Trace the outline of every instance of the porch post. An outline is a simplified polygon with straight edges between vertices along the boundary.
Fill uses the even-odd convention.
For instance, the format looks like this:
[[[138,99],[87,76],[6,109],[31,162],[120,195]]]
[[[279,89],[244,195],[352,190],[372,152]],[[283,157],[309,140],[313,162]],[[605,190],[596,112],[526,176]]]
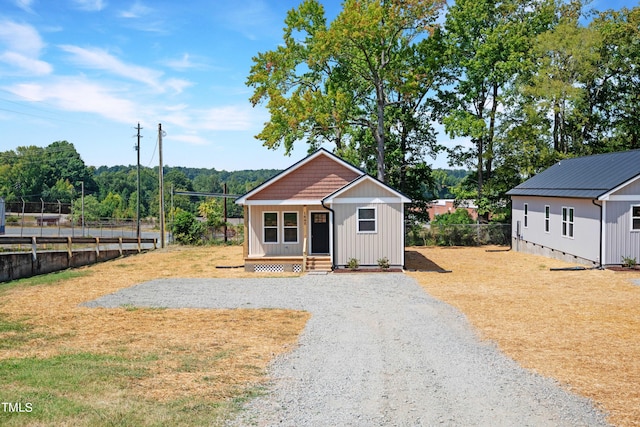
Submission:
[[[306,270],[308,252],[307,248],[308,244],[308,214],[307,205],[303,205],[303,210],[303,256],[302,271],[305,272]]]
[[[245,204],[243,207],[244,214],[243,235],[244,233],[243,250],[243,259],[244,259],[248,258],[249,248],[248,242],[249,236],[248,237],[249,229],[248,225],[249,217],[249,210],[247,205]]]

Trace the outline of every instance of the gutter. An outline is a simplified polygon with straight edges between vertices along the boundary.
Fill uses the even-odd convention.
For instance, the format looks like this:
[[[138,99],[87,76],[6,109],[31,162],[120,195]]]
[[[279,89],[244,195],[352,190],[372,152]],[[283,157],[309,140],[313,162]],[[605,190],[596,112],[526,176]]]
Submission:
[[[335,236],[336,234],[335,211],[331,208],[325,205],[325,201],[326,200],[322,199],[321,204],[323,207],[331,212],[332,228],[332,234],[331,238],[332,242],[331,261],[332,271],[335,270],[336,266],[334,260],[336,249],[336,240]]]

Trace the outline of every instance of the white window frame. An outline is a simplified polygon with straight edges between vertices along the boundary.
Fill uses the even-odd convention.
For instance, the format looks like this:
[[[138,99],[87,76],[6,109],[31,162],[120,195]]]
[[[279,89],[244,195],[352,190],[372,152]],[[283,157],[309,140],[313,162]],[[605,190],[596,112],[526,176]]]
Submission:
[[[574,239],[575,223],[575,211],[574,207],[562,207],[562,237]]]
[[[276,211],[264,211],[262,214],[262,238],[263,236],[262,243],[265,244],[279,244],[279,239],[280,235],[279,228],[279,213]],[[266,229],[276,229],[276,242],[266,242]],[[276,214],[276,226],[267,226],[265,216],[268,214]]]
[[[640,221],[640,205],[632,205],[630,210],[631,222],[630,228],[631,232],[640,232],[640,227],[636,228],[634,226],[634,220],[636,220]],[[634,209],[638,209],[638,215],[634,215]]]
[[[357,234],[377,234],[377,218],[378,220],[377,211],[377,207],[358,207],[356,213],[356,228]],[[373,210],[373,219],[360,219],[360,210]],[[374,230],[360,230],[360,224],[364,221],[369,222],[373,221],[374,226]]]
[[[528,228],[528,203],[524,203],[523,208],[523,224],[524,228]]]
[[[299,232],[300,222],[299,220],[300,216],[298,211],[284,211],[282,214],[282,242],[285,244],[295,244],[299,243]],[[296,226],[287,226],[285,220],[285,214],[295,214],[296,220]],[[286,240],[286,235],[285,231],[288,229],[296,229],[296,236],[295,240],[291,241]]]
[[[545,233],[550,233],[550,205],[545,205],[544,218],[544,227]]]

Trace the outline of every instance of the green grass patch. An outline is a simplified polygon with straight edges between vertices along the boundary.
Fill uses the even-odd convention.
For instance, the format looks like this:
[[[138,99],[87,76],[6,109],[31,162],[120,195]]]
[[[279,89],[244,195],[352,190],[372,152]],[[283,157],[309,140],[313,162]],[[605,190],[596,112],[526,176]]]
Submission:
[[[64,270],[47,274],[35,276],[28,278],[15,280],[0,284],[0,293],[12,288],[23,287],[38,286],[55,285],[67,280],[92,274],[89,270]]]
[[[28,319],[14,320],[8,319],[6,315],[0,313],[0,350],[17,348],[27,343],[32,340],[47,337],[46,333],[38,332],[34,332],[34,327],[25,322]]]
[[[0,425],[7,426],[41,425],[46,426],[63,425],[86,426],[156,426],[177,425],[188,426],[211,425],[222,425],[225,419],[238,410],[245,401],[260,394],[259,389],[239,390],[231,398],[214,400],[198,396],[166,402],[159,402],[141,397],[134,392],[136,381],[150,375],[150,365],[157,357],[130,358],[119,356],[78,353],[61,355],[45,359],[39,358],[9,359],[0,361],[0,402],[11,402],[13,411],[0,409]]]

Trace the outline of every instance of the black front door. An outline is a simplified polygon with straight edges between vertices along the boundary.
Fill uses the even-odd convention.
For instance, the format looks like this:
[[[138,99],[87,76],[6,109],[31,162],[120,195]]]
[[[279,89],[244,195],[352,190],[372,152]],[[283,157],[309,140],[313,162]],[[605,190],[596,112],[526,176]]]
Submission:
[[[329,215],[327,211],[322,213],[311,213],[311,253],[317,254],[324,253],[329,253]]]

